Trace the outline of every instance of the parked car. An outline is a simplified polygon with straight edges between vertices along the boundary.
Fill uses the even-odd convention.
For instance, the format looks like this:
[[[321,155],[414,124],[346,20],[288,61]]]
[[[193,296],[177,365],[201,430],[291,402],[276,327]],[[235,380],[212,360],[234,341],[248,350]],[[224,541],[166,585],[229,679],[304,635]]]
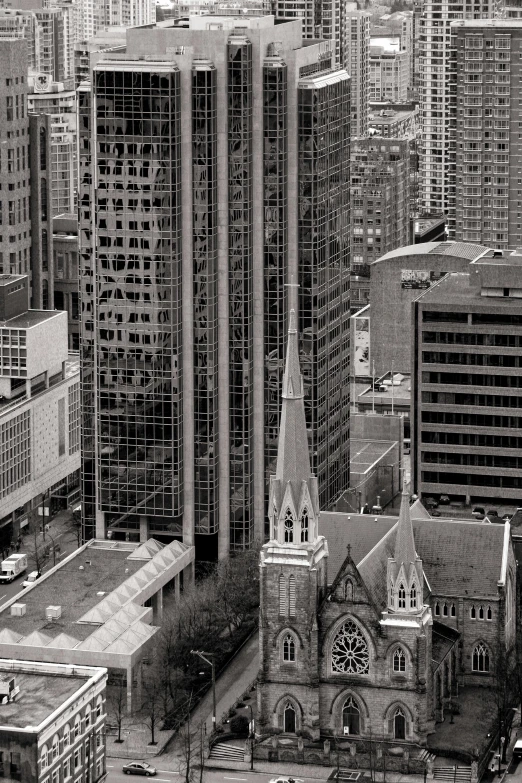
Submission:
[[[291,777],[278,777],[270,780],[270,783],[304,783],[302,779],[295,778]]]
[[[450,503],[450,499],[448,495],[441,495],[439,500],[439,504],[444,505],[449,505]]]
[[[430,496],[424,499],[424,503],[425,507],[429,509],[435,508],[439,505],[436,499]]]
[[[521,759],[522,757],[522,739],[518,739],[515,743],[513,750],[513,759],[517,761]]]
[[[485,515],[485,511],[484,507],[479,506],[475,506],[472,510],[472,517],[476,518],[477,519],[484,519]]]
[[[499,517],[497,509],[488,509],[487,514],[488,517],[491,518],[493,516]]]
[[[144,776],[148,777],[151,776],[155,776],[157,772],[156,768],[146,762],[135,761],[125,764],[122,768],[123,773],[130,775],[131,774]]]

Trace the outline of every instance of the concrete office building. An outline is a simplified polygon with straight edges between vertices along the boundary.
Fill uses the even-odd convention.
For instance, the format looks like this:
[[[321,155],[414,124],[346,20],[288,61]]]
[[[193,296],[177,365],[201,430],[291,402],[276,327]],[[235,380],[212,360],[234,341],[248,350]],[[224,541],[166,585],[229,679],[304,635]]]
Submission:
[[[80,328],[79,317],[79,275],[78,252],[78,220],[76,214],[64,214],[53,217],[53,233],[54,275],[53,281],[54,299],[54,305],[57,310],[66,310],[68,318],[68,332],[69,350],[79,351]]]
[[[342,53],[342,65],[347,71],[351,78],[351,119],[350,136],[358,138],[365,137],[368,133],[369,97],[369,68],[370,46],[370,16],[368,12],[358,10],[356,2],[342,2],[342,34],[343,38]]]
[[[0,720],[0,776],[3,781],[22,781],[26,783],[44,783],[74,780],[98,783],[106,779],[106,694],[107,672],[104,668],[7,659],[0,661],[0,697],[2,701]]]
[[[456,75],[452,66],[455,53],[451,25],[455,19],[483,19],[495,16],[497,0],[467,0],[463,3],[456,0],[429,0],[422,4],[419,22],[420,107],[422,120],[422,138],[419,150],[419,198],[421,213],[434,214],[448,214],[449,239],[455,239],[456,182],[456,120],[457,114]]]
[[[522,171],[520,157],[522,153],[522,140],[520,132],[520,107],[518,97],[521,77],[522,21],[492,20],[474,20],[454,23],[452,28],[456,41],[457,105],[456,131],[457,157],[455,224],[455,239],[464,241],[477,242],[501,249],[520,246],[522,242]]]
[[[20,529],[26,526],[32,510],[44,500],[49,505],[51,497],[61,498],[65,506],[79,498],[80,441],[80,379],[78,358],[68,356],[66,313],[57,311],[27,310],[27,276],[2,275],[0,281],[0,328],[2,343],[0,362],[0,547],[18,536]]]
[[[351,251],[351,308],[353,313],[368,303],[370,284],[370,263],[390,251],[407,244],[409,240],[410,222],[410,154],[408,140],[373,138],[353,140],[351,147],[350,183]]]
[[[369,73],[369,98],[370,102],[381,101],[405,102],[408,98],[409,69],[410,65],[409,54],[406,50],[401,48],[400,39],[372,38],[370,42]]]
[[[519,251],[491,251],[470,263],[468,273],[449,274],[415,300],[413,313],[414,335],[413,361],[412,458],[415,491],[422,495],[445,494],[453,500],[469,504],[479,501],[483,504],[510,502],[517,506],[522,506],[521,439],[522,423],[522,371],[520,353],[522,342],[521,268],[522,258]]]
[[[126,29],[121,27],[112,27],[105,30],[101,30],[92,38],[85,40],[81,40],[76,43],[74,49],[74,71],[75,87],[77,88],[80,82],[91,79],[92,69],[97,61],[102,57],[105,52],[113,52],[118,51],[125,52],[126,44]]]
[[[77,140],[76,95],[72,78],[65,82],[53,82],[50,78],[29,76],[28,80],[30,91],[27,97],[29,111],[35,114],[50,116],[50,136],[51,156],[50,160],[51,188],[50,217],[64,213],[69,213],[75,210]]]
[[[310,438],[323,506],[331,505],[348,480],[348,379],[349,241],[349,77],[344,70],[331,70],[324,43],[303,45],[299,21],[276,24],[269,16],[243,19],[192,17],[185,28],[167,21],[153,29],[129,29],[126,56],[106,55],[94,68],[92,89],[80,86],[80,259],[83,303],[81,334],[84,414],[83,445],[85,535],[145,536],[140,520],[147,520],[149,535],[177,534],[208,558],[246,547],[264,536],[266,474],[277,453],[279,405],[289,282],[301,284],[290,295],[298,306]],[[150,121],[136,117],[154,106]],[[154,50],[154,61],[138,59]],[[91,179],[97,182],[95,210]]]

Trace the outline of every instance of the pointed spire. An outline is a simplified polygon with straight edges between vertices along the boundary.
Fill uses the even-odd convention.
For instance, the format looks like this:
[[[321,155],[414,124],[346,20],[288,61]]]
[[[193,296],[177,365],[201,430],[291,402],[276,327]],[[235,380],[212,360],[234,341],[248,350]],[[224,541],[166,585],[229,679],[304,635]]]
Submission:
[[[300,370],[296,316],[295,312],[292,308],[289,319],[288,343],[282,393],[282,407],[276,473],[275,477],[281,481],[283,487],[290,481],[296,494],[300,491],[302,481],[309,482],[311,473],[304,404],[304,392],[302,376]]]
[[[404,480],[402,494],[401,505],[398,523],[394,559],[398,570],[402,564],[409,568],[411,564],[414,564],[418,558],[416,553],[410,512],[409,497],[409,493],[406,482]]]

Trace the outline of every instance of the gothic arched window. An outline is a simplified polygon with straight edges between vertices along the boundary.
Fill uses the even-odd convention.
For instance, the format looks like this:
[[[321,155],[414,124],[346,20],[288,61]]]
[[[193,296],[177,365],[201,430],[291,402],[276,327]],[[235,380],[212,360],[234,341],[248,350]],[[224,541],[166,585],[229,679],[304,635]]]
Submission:
[[[410,593],[410,608],[413,609],[417,608],[417,591],[416,584],[414,581],[411,586]]]
[[[436,602],[435,605],[434,612],[435,616],[440,616],[440,606],[438,602]]]
[[[406,668],[406,657],[402,648],[398,646],[395,650],[393,654],[393,672],[405,672]]]
[[[451,604],[451,609],[450,611],[451,617],[456,617],[456,609],[455,604]]]
[[[284,524],[284,539],[285,543],[294,543],[294,519],[290,508],[287,508],[285,513]]]
[[[301,516],[301,543],[308,542],[309,538],[309,518],[308,509],[304,506]]]
[[[360,735],[360,711],[359,707],[353,698],[350,696],[344,704],[342,715],[343,723],[343,733],[350,735]]]
[[[369,672],[369,651],[367,642],[358,626],[353,621],[348,620],[338,630],[333,640],[331,656],[332,668],[334,672],[346,673],[365,674]]]
[[[295,733],[296,729],[296,713],[295,709],[289,701],[284,707],[283,718],[283,729],[285,733]]]
[[[479,608],[478,619],[480,620],[484,620],[484,610],[483,606],[480,606]]]
[[[398,591],[398,608],[401,609],[405,609],[406,607],[406,593],[405,588],[403,583],[400,583]]]
[[[286,634],[283,640],[283,662],[295,662],[296,658],[295,649],[295,640],[291,634]]]
[[[486,615],[486,619],[489,621],[493,620],[492,619],[492,611],[490,606],[488,606]]]
[[[404,713],[399,706],[395,712],[393,720],[393,733],[395,739],[404,740],[406,739],[406,718]]]
[[[444,603],[443,608],[443,616],[446,617],[448,616],[448,607],[446,603]]]
[[[472,671],[486,673],[490,671],[490,658],[488,649],[483,643],[479,643],[474,647],[472,658]]]
[[[470,611],[470,618],[472,619],[476,619],[476,612],[475,607],[476,606],[472,605]]]

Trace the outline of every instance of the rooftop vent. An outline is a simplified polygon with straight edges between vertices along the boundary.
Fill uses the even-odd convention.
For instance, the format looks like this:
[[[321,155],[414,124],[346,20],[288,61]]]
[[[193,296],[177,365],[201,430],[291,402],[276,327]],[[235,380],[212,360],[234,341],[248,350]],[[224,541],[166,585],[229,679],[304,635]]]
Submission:
[[[51,620],[60,619],[62,611],[62,606],[48,606],[46,609],[46,619]]]
[[[0,679],[0,704],[6,704],[14,700],[20,691],[20,687],[16,685],[16,679],[15,676],[4,679]]]
[[[503,255],[503,251],[501,250],[496,249],[494,250],[493,251],[493,257],[502,257]]]
[[[11,616],[24,616],[26,613],[26,604],[20,603],[16,603],[11,605]]]

